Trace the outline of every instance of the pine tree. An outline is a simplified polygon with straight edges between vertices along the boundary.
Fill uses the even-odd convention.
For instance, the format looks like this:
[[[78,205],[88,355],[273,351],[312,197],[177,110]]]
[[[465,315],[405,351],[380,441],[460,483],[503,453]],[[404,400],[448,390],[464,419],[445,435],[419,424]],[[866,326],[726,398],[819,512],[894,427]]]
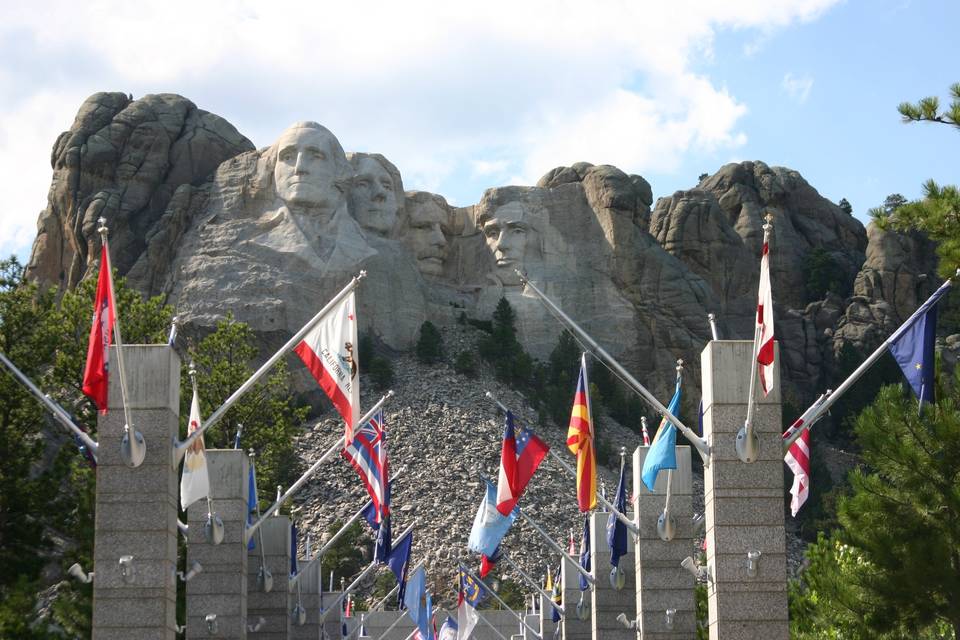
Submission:
[[[443,343],[442,336],[436,326],[428,320],[423,323],[420,328],[419,338],[416,347],[416,354],[419,361],[426,364],[432,364],[440,361],[443,356]]]

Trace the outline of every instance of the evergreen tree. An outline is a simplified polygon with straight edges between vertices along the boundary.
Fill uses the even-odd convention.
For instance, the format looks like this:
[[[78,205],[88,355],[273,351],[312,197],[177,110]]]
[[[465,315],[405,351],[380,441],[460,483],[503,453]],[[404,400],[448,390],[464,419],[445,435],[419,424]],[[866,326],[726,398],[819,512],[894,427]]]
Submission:
[[[853,210],[852,206],[849,201],[845,198],[841,198],[841,199],[838,203],[838,207],[848,215],[852,215]]]
[[[436,326],[428,320],[423,323],[420,328],[419,338],[416,347],[416,354],[419,361],[426,364],[432,364],[440,361],[443,356],[443,345],[442,336]]]
[[[492,316],[490,335],[483,338],[478,342],[478,350],[482,358],[493,364],[495,375],[499,380],[512,383],[520,387],[527,387],[533,383],[535,367],[533,359],[525,351],[517,338],[515,323],[515,313],[506,298],[501,298]]]

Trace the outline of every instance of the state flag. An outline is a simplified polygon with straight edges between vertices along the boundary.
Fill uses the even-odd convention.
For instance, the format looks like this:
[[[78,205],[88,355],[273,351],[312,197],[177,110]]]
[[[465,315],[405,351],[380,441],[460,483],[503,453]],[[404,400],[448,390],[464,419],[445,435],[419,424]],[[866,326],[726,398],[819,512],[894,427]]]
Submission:
[[[594,435],[588,389],[589,389],[586,361],[586,354],[583,354],[567,436],[567,447],[577,458],[576,478],[577,500],[580,512],[587,512],[596,507],[596,491],[597,485]]]
[[[180,497],[182,510],[186,511],[189,506],[198,500],[209,496],[210,490],[209,476],[205,453],[203,436],[201,435],[189,445],[184,456],[180,487]],[[188,436],[200,428],[201,422],[198,395],[194,388],[192,399],[187,432]]]
[[[517,436],[514,424],[514,418],[509,410],[506,415],[497,490],[497,509],[503,515],[508,515],[517,504],[530,479],[549,451],[549,446],[526,427],[521,427]]]
[[[105,414],[108,409],[109,369],[109,354],[116,317],[116,309],[112,298],[110,262],[107,249],[104,245],[101,249],[101,259],[94,305],[92,323],[88,341],[87,355],[82,384],[82,390],[94,403],[99,411]]]
[[[765,396],[772,390],[774,382],[773,378],[774,358],[774,324],[769,251],[769,229],[771,225],[767,224],[764,228],[764,238],[762,251],[757,313],[757,342],[755,346],[756,363],[762,388]]]

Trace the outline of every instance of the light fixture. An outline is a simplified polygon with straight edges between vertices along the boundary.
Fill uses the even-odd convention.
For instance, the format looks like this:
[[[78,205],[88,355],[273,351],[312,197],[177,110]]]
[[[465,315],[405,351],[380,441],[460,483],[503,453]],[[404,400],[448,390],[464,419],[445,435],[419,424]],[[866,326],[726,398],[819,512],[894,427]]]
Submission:
[[[134,579],[134,559],[132,555],[125,555],[120,557],[118,563],[121,576],[124,582],[128,584],[132,583]]]
[[[146,452],[146,447],[143,435],[133,427],[125,424],[123,437],[121,443],[121,457],[127,466],[133,468],[139,467],[144,460]]]
[[[740,460],[745,463],[752,463],[757,460],[759,453],[759,439],[756,432],[752,427],[748,434],[745,424],[738,432],[735,441],[735,446],[736,452]]]
[[[218,623],[216,614],[209,614],[205,616],[205,621],[208,633],[212,635],[218,633]]]
[[[249,632],[254,633],[258,632],[263,626],[266,622],[265,617],[259,616],[256,624],[248,624],[247,628]]]
[[[194,561],[191,565],[189,570],[185,573],[181,571],[176,571],[176,576],[181,580],[185,582],[189,581],[203,570],[202,565],[198,561]]]
[[[660,515],[657,522],[657,533],[661,540],[669,542],[674,539],[676,528],[673,516],[665,509]]]
[[[69,575],[82,582],[88,584],[92,582],[94,578],[94,572],[85,573],[84,571],[79,563],[75,563],[69,567],[67,571]]]
[[[609,576],[610,585],[613,589],[618,591],[624,588],[626,581],[626,573],[618,566],[611,568]]]
[[[710,568],[698,566],[691,556],[687,556],[681,563],[681,567],[688,571],[699,581],[706,581],[713,584],[714,580],[709,569]]]
[[[578,619],[584,621],[590,619],[591,609],[591,605],[586,600],[586,591],[581,591],[580,598],[576,606],[576,614]]]
[[[302,626],[305,624],[307,615],[306,609],[298,602],[293,609],[291,616],[293,620],[297,626]]]
[[[213,512],[208,514],[204,527],[204,535],[207,542],[214,545],[218,545],[224,540],[224,523],[217,513]]]
[[[668,630],[673,630],[674,626],[674,622],[676,613],[676,609],[665,609],[665,625]]]
[[[638,627],[636,618],[632,620],[628,619],[625,613],[622,612],[617,615],[616,619],[621,625],[627,629],[634,629]]]
[[[749,550],[747,553],[747,575],[750,577],[754,577],[757,575],[759,560],[762,554],[759,550]]]
[[[270,571],[261,563],[257,576],[257,585],[260,590],[265,593],[268,593],[272,591],[273,583],[273,577]]]

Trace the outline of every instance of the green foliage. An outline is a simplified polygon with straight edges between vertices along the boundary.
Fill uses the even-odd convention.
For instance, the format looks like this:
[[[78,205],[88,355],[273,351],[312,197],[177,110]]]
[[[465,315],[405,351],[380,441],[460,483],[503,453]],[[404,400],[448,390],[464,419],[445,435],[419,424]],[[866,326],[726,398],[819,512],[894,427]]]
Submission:
[[[838,207],[848,215],[852,215],[853,210],[852,206],[849,201],[845,198],[841,198],[841,199],[838,203]]]
[[[268,375],[252,387],[224,416],[221,420],[203,435],[207,448],[232,448],[238,424],[242,424],[241,448],[255,450],[258,491],[262,499],[272,498],[276,485],[289,486],[301,473],[301,464],[294,450],[294,440],[307,415],[308,407],[297,407],[291,391],[290,378],[285,364],[281,360]],[[252,375],[258,354],[255,335],[247,324],[234,321],[230,315],[218,324],[214,331],[189,350],[189,358],[196,366],[201,415],[207,417],[245,381]],[[192,392],[185,362],[181,385],[181,436],[185,436]]]
[[[330,571],[334,572],[334,588],[339,589],[341,579],[345,579],[347,583],[363,569],[366,563],[363,558],[363,548],[369,548],[372,542],[369,536],[364,531],[359,522],[354,522],[347,529],[334,543],[322,557],[321,566],[323,581],[329,580]],[[332,536],[342,528],[344,523],[338,520],[333,522],[327,530],[327,534]],[[328,584],[324,582],[325,589]]]
[[[579,368],[581,351],[573,337],[568,331],[564,331],[559,337],[557,345],[551,353],[543,375],[543,391],[538,395],[541,399],[541,414],[546,418],[550,418],[557,426],[566,425],[569,419]]]
[[[696,640],[709,640],[709,633],[708,624],[709,620],[708,603],[708,594],[706,585],[698,582],[695,586],[695,605],[697,622],[696,635]]]
[[[816,428],[817,436],[846,447],[852,443],[853,422],[862,410],[872,403],[880,389],[884,385],[899,383],[902,379],[901,370],[891,355],[886,352],[831,408],[829,422],[825,421]],[[849,343],[845,343],[836,359],[836,374],[831,382],[831,388],[837,388],[867,357]]]
[[[698,183],[702,182],[709,177],[709,173],[700,173],[698,177]]]
[[[454,370],[460,374],[472,378],[477,377],[478,372],[476,359],[471,351],[462,351],[457,356],[454,362]]]
[[[793,592],[794,625],[802,638],[944,638],[960,636],[960,523],[960,394],[954,385],[948,394],[940,384],[938,401],[918,415],[916,399],[897,386],[883,387],[875,402],[856,420],[856,432],[865,465],[851,474],[851,494],[839,500],[840,529],[828,538],[822,537],[808,553],[810,566]]]
[[[518,610],[523,610],[526,603],[526,592],[524,586],[512,580],[506,578],[490,575],[483,581],[490,589],[492,584],[498,587],[495,592],[511,609]],[[493,596],[487,596],[480,606],[481,609],[502,609],[502,605]]]
[[[938,97],[929,97],[923,98],[916,103],[902,102],[897,108],[905,123],[924,121],[945,124],[956,127],[960,127],[960,83],[955,83],[950,86],[951,103],[945,111],[940,112],[940,105]]]
[[[883,208],[884,212],[888,214],[892,214],[901,206],[908,203],[908,200],[901,194],[895,193],[887,196],[884,201]]]
[[[482,338],[477,345],[480,356],[492,364],[497,379],[524,388],[532,384],[535,366],[533,359],[526,353],[517,339],[515,324],[515,314],[506,298],[501,298],[493,314],[490,335]]]
[[[375,389],[382,391],[387,389],[393,384],[395,377],[395,373],[391,363],[387,358],[375,355],[368,361],[367,372]]]
[[[848,287],[838,263],[832,255],[821,247],[816,247],[809,252],[803,265],[803,271],[806,295],[807,300],[822,300],[828,292],[836,293],[842,297],[848,293]]]
[[[440,361],[443,356],[443,343],[442,336],[436,326],[428,320],[421,325],[419,338],[416,347],[416,354],[419,361],[426,364],[432,364]]]

